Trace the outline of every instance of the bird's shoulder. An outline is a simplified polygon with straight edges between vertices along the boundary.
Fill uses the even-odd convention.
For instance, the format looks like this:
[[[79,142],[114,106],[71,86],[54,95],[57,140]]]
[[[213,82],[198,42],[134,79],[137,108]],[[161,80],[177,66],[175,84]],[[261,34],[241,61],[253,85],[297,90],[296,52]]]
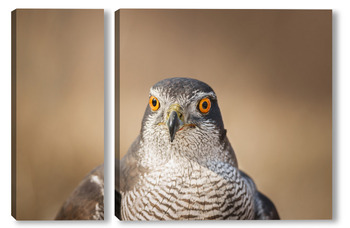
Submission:
[[[138,181],[140,176],[148,171],[145,167],[141,166],[139,162],[138,154],[140,147],[140,136],[138,136],[131,146],[126,154],[121,160],[117,162],[116,169],[116,183],[116,190],[120,192],[124,192],[129,190],[133,188]]]
[[[104,218],[104,165],[100,165],[89,173],[80,183],[76,189],[72,193],[62,206],[55,219],[58,220],[99,220]]]
[[[250,187],[253,192],[254,201],[255,215],[255,219],[260,220],[276,220],[280,219],[279,215],[276,208],[274,204],[269,198],[259,191],[258,191],[254,182],[246,173],[241,170],[239,170],[241,178],[245,180]]]
[[[115,161],[115,214],[117,218],[121,219],[121,202],[122,194],[132,189],[138,181],[140,176],[144,171],[138,164],[137,152],[139,151],[140,147],[140,134],[134,141],[127,152],[124,157],[120,161],[119,159]]]

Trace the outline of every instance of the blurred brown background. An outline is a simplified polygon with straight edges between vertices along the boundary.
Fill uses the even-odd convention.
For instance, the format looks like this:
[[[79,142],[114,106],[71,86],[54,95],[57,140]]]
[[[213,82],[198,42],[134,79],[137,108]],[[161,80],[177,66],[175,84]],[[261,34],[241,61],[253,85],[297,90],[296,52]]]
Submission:
[[[16,88],[17,116],[13,116],[17,123],[16,134],[16,185],[16,218],[22,220],[53,219],[64,201],[89,171],[103,162],[104,154],[104,15],[103,10],[16,10],[15,22],[16,30],[15,42],[16,46],[15,58],[16,68]]]
[[[206,82],[216,91],[225,126],[228,131],[228,136],[236,152],[240,168],[252,176],[259,189],[275,203],[282,219],[332,219],[332,11],[327,10],[161,10],[120,10],[120,123],[121,137],[120,152],[123,156],[139,132],[144,111],[148,102],[149,88],[159,80],[170,77],[192,77]]]

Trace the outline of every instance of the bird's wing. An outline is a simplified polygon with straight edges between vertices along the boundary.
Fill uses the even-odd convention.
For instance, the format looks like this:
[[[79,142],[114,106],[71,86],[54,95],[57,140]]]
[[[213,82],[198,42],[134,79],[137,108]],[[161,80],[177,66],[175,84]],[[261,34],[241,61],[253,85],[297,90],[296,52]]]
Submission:
[[[88,174],[73,192],[70,196],[64,203],[57,215],[55,219],[58,220],[104,220],[104,166],[100,165]]]
[[[276,220],[280,219],[279,215],[276,208],[271,200],[266,196],[257,190],[257,189],[254,182],[253,181],[247,174],[240,170],[240,172],[241,178],[245,179],[248,184],[253,191],[254,193],[254,198],[255,218],[257,220]]]
[[[141,174],[146,172],[146,169],[140,166],[137,161],[137,153],[139,149],[140,143],[140,136],[138,136],[131,146],[126,154],[121,161],[116,161],[115,180],[115,215],[121,220],[121,192],[126,192],[130,190],[134,187],[138,180]]]
[[[279,220],[280,218],[276,208],[270,199],[260,192],[258,190],[255,196],[255,206],[256,210],[255,215],[255,219],[264,220]]]

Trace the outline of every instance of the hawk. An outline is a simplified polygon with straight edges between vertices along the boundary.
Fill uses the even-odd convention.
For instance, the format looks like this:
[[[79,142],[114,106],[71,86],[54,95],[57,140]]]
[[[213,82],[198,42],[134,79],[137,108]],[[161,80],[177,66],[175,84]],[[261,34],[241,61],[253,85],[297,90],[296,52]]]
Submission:
[[[279,219],[278,213],[273,203],[258,190],[252,179],[238,168],[237,160],[226,134],[216,95],[212,88],[204,82],[189,78],[168,78],[157,83],[150,89],[149,100],[142,122],[140,133],[121,161],[116,162],[116,189],[115,193],[116,215],[120,220],[198,220],[251,219]]]

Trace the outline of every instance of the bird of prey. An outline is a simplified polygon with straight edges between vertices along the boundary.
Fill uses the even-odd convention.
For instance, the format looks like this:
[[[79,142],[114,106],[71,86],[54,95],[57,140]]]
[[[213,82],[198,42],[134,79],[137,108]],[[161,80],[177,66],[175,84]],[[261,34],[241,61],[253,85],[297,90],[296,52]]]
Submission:
[[[192,220],[257,219],[279,219],[278,213],[273,203],[259,191],[251,178],[239,169],[234,151],[231,146],[226,134],[216,95],[212,88],[205,83],[198,80],[187,78],[170,78],[158,82],[150,89],[149,100],[142,122],[140,133],[120,162],[116,162],[116,185],[115,200],[116,208],[115,215],[122,220]]]
[[[89,173],[81,182],[78,186],[64,203],[56,216],[56,220],[104,220],[104,166],[100,165]]]

